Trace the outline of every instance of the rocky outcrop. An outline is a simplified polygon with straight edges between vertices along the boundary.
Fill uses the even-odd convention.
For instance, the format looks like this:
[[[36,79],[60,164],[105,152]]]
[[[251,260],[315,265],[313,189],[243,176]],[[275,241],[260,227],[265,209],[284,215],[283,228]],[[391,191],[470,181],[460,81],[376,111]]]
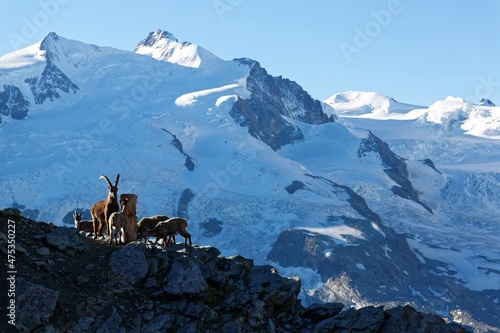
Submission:
[[[417,310],[422,311],[430,307],[449,314],[450,307],[473,313],[474,317],[492,326],[498,325],[497,319],[488,312],[480,309],[490,307],[500,309],[494,300],[500,293],[494,290],[482,291],[472,291],[463,286],[462,281],[443,275],[442,271],[446,265],[426,258],[418,257],[409,246],[405,237],[396,233],[391,229],[368,220],[354,219],[343,216],[332,216],[330,220],[324,223],[325,230],[331,229],[346,230],[336,238],[320,234],[310,230],[296,229],[285,230],[279,236],[268,255],[268,259],[284,267],[305,267],[317,272],[322,278],[324,285],[318,288],[312,296],[318,299],[341,303],[350,306],[396,306],[401,303],[412,304],[414,309],[398,312],[398,316],[413,313]],[[330,324],[339,319],[330,319]],[[396,330],[393,332],[405,332],[405,330]],[[424,331],[424,323],[419,323]]]
[[[272,77],[258,62],[248,59],[237,59],[241,64],[249,66],[251,70],[247,78],[246,88],[252,93],[249,99],[238,98],[230,110],[230,114],[238,124],[244,127],[248,127],[248,131],[251,135],[267,144],[274,150],[278,150],[284,145],[303,140],[304,135],[299,127],[293,124],[289,119],[311,124],[321,124],[335,121],[334,117],[324,113],[321,102],[314,99],[295,82],[281,77]]]
[[[18,318],[19,318],[17,326],[20,332],[30,332],[39,326],[45,324],[49,319],[55,309],[59,296],[59,292],[48,288],[40,284],[33,284],[22,278],[16,281],[16,288],[17,294],[16,300],[18,303]]]
[[[46,66],[41,75],[25,79],[25,82],[29,84],[32,93],[36,104],[42,104],[48,98],[51,102],[56,98],[60,98],[59,90],[66,93],[72,92],[74,95],[80,88],[75,84],[56,66],[55,62],[59,60],[59,58],[54,46],[60,38],[55,33],[51,33],[45,37],[40,46],[40,50],[45,50],[46,52],[45,56],[47,60]]]
[[[166,248],[158,244],[130,243],[120,248],[79,235],[86,248],[82,251],[57,247],[47,241],[47,236],[57,234],[60,227],[0,211],[0,251],[5,254],[7,250],[7,219],[12,220],[16,227],[16,241],[25,251],[16,254],[18,302],[17,330],[25,332],[263,332],[396,332],[440,332],[466,332],[461,326],[447,323],[437,316],[418,312],[409,306],[386,309],[382,307],[369,307],[345,310],[343,304],[315,304],[305,309],[298,298],[302,283],[297,277],[283,278],[270,266],[255,266],[253,261],[240,256],[222,257],[216,248],[209,246],[186,247],[179,244]],[[0,320],[0,332],[10,332],[14,327]],[[6,291],[6,279],[0,279],[0,288]],[[43,247],[49,248],[49,255],[44,251],[37,251]],[[5,309],[5,301],[3,297],[0,306]]]
[[[175,135],[163,127],[162,130],[171,135],[172,139],[171,143],[181,154],[185,156],[185,161],[184,165],[188,171],[193,171],[195,167],[195,164],[193,158],[184,152],[182,144]]]
[[[358,156],[360,157],[370,152],[376,152],[380,157],[386,169],[384,170],[389,177],[396,182],[400,186],[393,186],[391,191],[395,194],[403,198],[415,201],[432,214],[432,209],[422,202],[421,201],[410,180],[406,164],[403,158],[400,157],[393,152],[386,143],[372,133],[370,132],[367,138],[363,139],[358,150]]]
[[[0,91],[0,114],[11,117],[14,119],[24,119],[27,115],[29,111],[30,102],[25,99],[22,93],[18,87],[13,85],[3,85],[4,91]]]

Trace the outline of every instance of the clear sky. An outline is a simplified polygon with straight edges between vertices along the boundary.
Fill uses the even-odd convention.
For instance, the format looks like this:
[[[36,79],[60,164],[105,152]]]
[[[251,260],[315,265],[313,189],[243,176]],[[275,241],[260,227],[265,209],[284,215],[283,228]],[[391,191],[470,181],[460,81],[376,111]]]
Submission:
[[[170,31],[180,41],[187,41],[200,45],[225,60],[242,57],[248,57],[258,61],[272,75],[280,75],[297,82],[316,99],[323,100],[338,92],[350,90],[373,91],[388,95],[402,102],[427,105],[451,95],[475,102],[484,96],[500,106],[500,0],[469,1],[463,0],[267,0],[144,0],[140,1],[96,0],[0,0],[0,55],[38,42],[52,31],[65,38],[79,40],[86,43],[131,50],[152,31],[159,29]]]

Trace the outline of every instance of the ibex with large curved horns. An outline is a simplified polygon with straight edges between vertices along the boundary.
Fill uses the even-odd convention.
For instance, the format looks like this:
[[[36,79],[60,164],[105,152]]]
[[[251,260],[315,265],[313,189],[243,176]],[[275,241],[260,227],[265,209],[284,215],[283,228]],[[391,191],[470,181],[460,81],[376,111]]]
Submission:
[[[112,185],[110,181],[107,177],[103,175],[98,178],[103,179],[108,183],[108,197],[104,200],[99,201],[95,203],[92,207],[90,211],[92,216],[94,237],[95,238],[102,235],[102,231],[107,229],[107,222],[111,214],[119,211],[118,196],[117,197],[118,187],[118,183],[120,175],[118,173],[116,179],[114,186]]]

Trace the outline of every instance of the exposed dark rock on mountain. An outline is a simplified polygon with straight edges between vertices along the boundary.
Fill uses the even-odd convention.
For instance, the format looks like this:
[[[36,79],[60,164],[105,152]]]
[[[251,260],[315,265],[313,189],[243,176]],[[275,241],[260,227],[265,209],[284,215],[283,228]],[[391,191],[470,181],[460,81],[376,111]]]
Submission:
[[[297,297],[302,284],[298,278],[282,278],[272,266],[255,266],[252,260],[238,256],[223,258],[215,247],[207,247],[174,245],[166,248],[158,244],[131,243],[119,248],[80,235],[84,249],[54,246],[47,240],[50,234],[67,234],[66,228],[42,222],[35,222],[5,211],[0,211],[0,251],[5,257],[8,250],[7,223],[11,219],[16,231],[16,245],[24,251],[16,251],[16,303],[15,328],[4,320],[0,321],[0,331],[8,332],[220,332],[396,332],[466,332],[461,326],[448,323],[436,315],[421,313],[408,306],[385,309],[381,307],[368,307],[343,311],[343,304],[316,304],[305,309]],[[5,277],[0,280],[1,290],[8,290],[8,282]],[[7,298],[2,297],[1,312],[5,311]]]
[[[400,157],[393,152],[386,143],[372,133],[370,132],[367,138],[362,140],[358,153],[360,157],[367,153],[372,152],[378,152],[383,164],[388,168],[384,170],[390,178],[396,182],[399,186],[393,186],[392,191],[395,194],[403,198],[412,200],[418,203],[432,214],[432,209],[422,202],[420,200],[417,193],[408,177],[409,176],[406,164],[403,158]]]
[[[3,85],[4,91],[0,91],[0,114],[7,116],[11,115],[10,116],[14,119],[22,119],[26,117],[29,111],[30,102],[25,100],[24,96],[18,87],[13,85]]]
[[[51,102],[56,98],[60,98],[59,90],[67,93],[72,92],[74,95],[80,88],[75,84],[56,66],[55,61],[59,60],[59,56],[54,46],[59,38],[55,33],[51,33],[45,37],[41,44],[40,49],[46,51],[45,56],[47,60],[46,66],[41,75],[25,79],[25,82],[29,84],[32,93],[36,104],[42,104],[48,98]]]
[[[185,161],[184,165],[189,171],[193,171],[195,167],[195,164],[193,158],[184,152],[184,150],[182,144],[175,135],[163,127],[162,130],[166,132],[172,136],[173,138],[171,142],[171,146],[172,144],[181,154],[185,156]]]
[[[249,133],[267,144],[274,150],[278,150],[284,145],[303,140],[304,136],[300,128],[286,118],[310,124],[321,124],[335,121],[334,116],[329,116],[323,112],[321,102],[315,100],[295,82],[281,77],[272,77],[258,62],[248,59],[238,59],[239,62],[251,68],[247,81],[247,89],[252,93],[249,99],[238,98],[231,109],[230,114],[238,124],[248,128]]]
[[[480,310],[480,306],[495,306],[493,300],[500,295],[497,290],[479,291],[472,291],[464,287],[459,280],[441,274],[445,264],[425,258],[421,261],[408,245],[405,237],[382,225],[366,220],[349,218],[344,216],[332,216],[330,220],[324,223],[325,228],[333,228],[337,225],[344,225],[363,232],[359,237],[340,233],[338,239],[320,234],[310,230],[294,229],[285,230],[280,235],[268,255],[268,259],[284,267],[306,267],[318,272],[326,285],[315,292],[315,297],[352,306],[365,304],[386,305],[394,305],[394,299],[401,299],[421,311],[429,306],[446,311],[451,303],[476,317],[491,323],[493,319],[491,314]],[[486,294],[490,294],[489,300],[484,303]]]
[[[482,105],[495,107],[495,105],[491,100],[486,98],[487,99],[483,98],[480,102],[479,105]]]

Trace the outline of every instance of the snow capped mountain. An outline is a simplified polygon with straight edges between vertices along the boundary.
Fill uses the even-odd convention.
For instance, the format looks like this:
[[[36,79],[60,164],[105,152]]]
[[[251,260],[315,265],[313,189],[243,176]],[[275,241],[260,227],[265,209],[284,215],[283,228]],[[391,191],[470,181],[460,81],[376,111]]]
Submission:
[[[138,218],[157,214],[188,216],[194,243],[215,245],[226,255],[241,254],[260,263],[271,263],[289,275],[299,274],[303,280],[303,299],[337,300],[349,305],[412,303],[418,308],[448,316],[450,310],[461,309],[490,324],[498,324],[499,318],[490,314],[500,311],[500,256],[498,252],[497,191],[500,180],[494,168],[499,163],[497,108],[448,99],[426,107],[400,103],[389,97],[373,93],[354,92],[340,93],[323,102],[313,99],[298,83],[268,74],[261,64],[248,58],[224,61],[197,45],[178,42],[171,34],[158,29],[141,42],[134,52],[101,47],[67,39],[52,33],[39,43],[0,58],[0,153],[4,161],[0,175],[0,205],[17,207],[34,218],[60,224],[70,223],[71,212],[76,208],[86,210],[106,196],[106,188],[99,175],[120,176],[119,192],[138,194]]]
[[[414,109],[419,108],[416,106],[398,102],[390,97],[372,92],[349,91],[347,92],[339,93],[335,94],[323,102],[329,105],[333,106],[337,114],[344,117],[358,116],[359,117],[379,117],[387,119],[389,117],[393,118],[407,115],[405,114]]]
[[[219,62],[222,60],[198,45],[187,42],[180,43],[171,33],[161,30],[157,30],[157,31],[150,33],[148,37],[139,43],[134,51],[136,53],[150,56],[158,60],[174,63],[182,66],[198,68],[201,66],[208,66],[213,65],[214,62]]]

